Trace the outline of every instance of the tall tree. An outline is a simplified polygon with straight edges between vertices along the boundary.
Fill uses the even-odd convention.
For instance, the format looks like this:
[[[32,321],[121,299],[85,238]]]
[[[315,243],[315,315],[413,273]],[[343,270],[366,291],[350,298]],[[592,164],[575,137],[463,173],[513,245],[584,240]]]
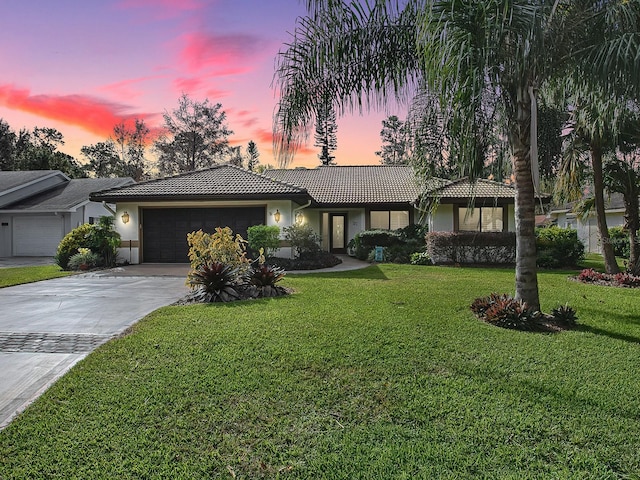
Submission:
[[[247,170],[251,171],[255,171],[259,163],[259,158],[260,154],[257,147],[256,143],[252,140],[248,144],[246,150],[247,160],[246,165],[247,163]]]
[[[85,166],[85,170],[92,173],[97,177],[130,177],[137,181],[143,180],[149,176],[146,164],[145,153],[146,145],[149,134],[149,130],[144,121],[136,118],[132,124],[128,124],[123,121],[114,126],[112,136],[105,141],[81,148],[81,153],[87,158],[88,162]]]
[[[638,30],[621,23],[620,17],[637,18],[638,2],[566,1],[544,2],[494,0],[462,2],[456,0],[444,1],[372,2],[363,6],[358,2],[307,0],[310,15],[300,20],[292,41],[280,56],[276,74],[281,96],[275,120],[277,139],[276,151],[282,163],[286,163],[304,138],[304,127],[309,123],[320,92],[330,92],[340,106],[361,109],[399,98],[413,98],[416,82],[424,81],[428,90],[438,95],[450,137],[459,140],[459,152],[472,174],[482,169],[486,156],[485,132],[493,129],[497,118],[510,146],[516,194],[516,296],[535,308],[540,306],[536,270],[535,225],[535,186],[538,173],[535,136],[537,124],[537,90],[546,80],[573,70],[576,62],[583,62],[587,71],[609,81],[639,80],[640,56],[632,57],[624,52],[638,52]],[[503,113],[499,116],[486,117],[487,100],[491,111]],[[331,71],[329,79],[321,75]]]
[[[15,132],[12,131],[8,123],[0,118],[0,170],[13,170],[15,162],[16,136]]]
[[[385,165],[404,165],[408,164],[409,158],[409,132],[405,125],[405,122],[401,121],[396,115],[392,115],[382,121],[382,129],[380,133],[382,144],[381,150],[374,153],[380,157],[380,162]]]
[[[31,132],[25,129],[20,130],[16,138],[15,147],[15,154],[13,170],[59,170],[73,178],[87,177],[82,167],[73,157],[58,150],[64,143],[63,135],[55,129],[46,127],[35,127]]]
[[[337,149],[337,132],[336,113],[329,99],[323,101],[318,107],[316,118],[315,141],[314,146],[321,148],[321,152],[318,156],[322,165],[334,165],[335,156],[330,154]]]
[[[229,163],[236,166],[241,167],[243,166],[243,158],[241,148],[241,146],[235,146],[229,148]]]
[[[201,102],[193,100],[183,93],[178,102],[178,107],[171,112],[165,112],[163,116],[165,132],[155,143],[155,148],[158,154],[158,168],[161,173],[167,175],[199,169],[211,166],[220,161],[229,153],[228,137],[233,133],[226,125],[226,115],[220,103],[210,104],[208,98]]]

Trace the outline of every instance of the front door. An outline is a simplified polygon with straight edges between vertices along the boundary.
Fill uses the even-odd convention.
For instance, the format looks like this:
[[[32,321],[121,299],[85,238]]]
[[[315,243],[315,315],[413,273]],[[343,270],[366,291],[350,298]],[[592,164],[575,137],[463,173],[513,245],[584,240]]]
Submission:
[[[330,252],[335,253],[342,254],[346,253],[347,243],[347,214],[343,213],[332,213],[329,215],[330,219]]]

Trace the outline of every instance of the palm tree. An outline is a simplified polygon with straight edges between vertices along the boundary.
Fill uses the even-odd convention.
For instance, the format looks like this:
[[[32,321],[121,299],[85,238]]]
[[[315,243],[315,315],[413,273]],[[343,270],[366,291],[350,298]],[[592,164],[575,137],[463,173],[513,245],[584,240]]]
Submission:
[[[630,16],[627,23],[613,23],[623,11],[638,10],[637,2],[577,1],[520,1],[494,0],[463,2],[456,0],[410,0],[406,2],[375,0],[372,5],[331,0],[307,0],[309,16],[302,19],[292,41],[280,56],[276,76],[281,96],[275,119],[277,150],[281,162],[288,163],[296,146],[305,139],[305,127],[311,124],[321,95],[330,95],[341,109],[363,110],[392,100],[413,98],[419,85],[438,95],[450,138],[461,139],[456,152],[476,172],[484,160],[483,138],[488,129],[485,113],[489,100],[492,111],[502,111],[502,116],[492,116],[491,120],[503,118],[507,121],[499,125],[507,136],[511,151],[516,191],[516,296],[536,309],[540,306],[536,270],[535,227],[536,143],[530,140],[535,137],[537,89],[548,79],[567,73],[579,60],[588,59],[592,63],[583,70],[596,71],[608,81],[615,66],[620,80],[628,69],[624,50],[618,49],[616,58],[624,57],[620,62],[609,60],[605,53],[612,53],[613,45],[638,44],[637,28],[620,41],[618,33],[628,34],[626,27],[636,17]],[[602,29],[608,25],[610,38],[603,39],[592,33],[595,27]],[[638,55],[630,63],[640,66]],[[632,79],[637,81],[637,73],[631,69]],[[332,72],[328,78],[321,72]]]

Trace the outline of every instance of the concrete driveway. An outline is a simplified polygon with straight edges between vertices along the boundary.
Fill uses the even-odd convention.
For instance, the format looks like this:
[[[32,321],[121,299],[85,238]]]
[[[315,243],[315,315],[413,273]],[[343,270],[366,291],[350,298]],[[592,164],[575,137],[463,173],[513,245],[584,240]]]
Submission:
[[[116,336],[150,312],[183,297],[188,292],[182,270],[176,270],[175,275],[167,274],[155,276],[143,271],[138,275],[124,275],[116,270],[84,274],[0,289],[0,429],[5,426],[62,375],[99,345]]]

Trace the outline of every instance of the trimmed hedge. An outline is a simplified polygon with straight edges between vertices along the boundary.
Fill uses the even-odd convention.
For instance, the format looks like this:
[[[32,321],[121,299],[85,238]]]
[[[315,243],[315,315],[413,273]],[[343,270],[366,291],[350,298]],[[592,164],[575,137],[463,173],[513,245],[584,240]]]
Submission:
[[[585,252],[583,243],[578,238],[576,229],[566,229],[555,226],[550,227],[536,228],[537,265],[544,268],[552,268],[575,267],[584,259]]]
[[[514,232],[431,232],[426,235],[427,249],[428,254],[434,264],[511,264],[515,262],[516,245]]]

